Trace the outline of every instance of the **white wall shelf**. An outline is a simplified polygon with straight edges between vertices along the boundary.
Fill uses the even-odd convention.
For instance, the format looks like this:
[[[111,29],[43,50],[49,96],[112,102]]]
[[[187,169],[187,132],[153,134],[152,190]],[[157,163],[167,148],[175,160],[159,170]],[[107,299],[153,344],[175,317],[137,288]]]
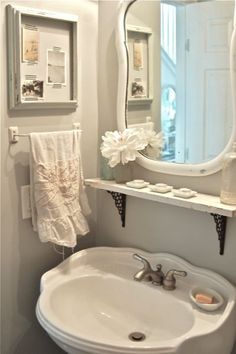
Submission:
[[[86,185],[94,188],[99,189],[116,192],[124,194],[131,196],[158,202],[186,208],[209,213],[215,213],[219,214],[223,216],[232,217],[236,217],[236,206],[223,204],[220,201],[219,197],[205,194],[198,193],[197,196],[189,199],[185,199],[173,196],[173,192],[169,192],[164,194],[153,192],[148,188],[136,189],[129,187],[124,184],[119,184],[113,181],[102,180],[98,178],[92,179],[86,179],[85,182]]]
[[[109,191],[115,201],[118,210],[122,220],[122,226],[125,226],[125,212],[126,196],[130,196],[140,198],[157,202],[190,209],[208,213],[212,215],[216,224],[216,228],[220,244],[220,254],[224,254],[224,247],[226,227],[227,217],[236,217],[236,206],[230,205],[222,204],[219,197],[211,195],[198,193],[195,197],[189,199],[185,199],[174,196],[172,192],[170,192],[163,194],[153,192],[148,188],[137,189],[131,188],[123,184],[118,184],[114,181],[102,180],[98,178],[86,179],[85,184],[93,188]]]

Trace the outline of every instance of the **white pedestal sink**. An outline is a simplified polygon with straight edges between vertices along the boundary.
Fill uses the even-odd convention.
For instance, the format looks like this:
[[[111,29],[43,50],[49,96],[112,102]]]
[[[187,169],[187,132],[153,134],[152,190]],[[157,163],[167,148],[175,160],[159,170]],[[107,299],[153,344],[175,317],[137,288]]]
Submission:
[[[69,354],[164,354],[230,354],[234,343],[236,328],[236,307],[235,303],[236,295],[235,288],[225,279],[213,272],[193,266],[178,257],[167,254],[151,254],[137,249],[96,247],[79,252],[71,256],[57,267],[44,274],[41,280],[41,293],[37,305],[36,312],[39,322],[57,344]],[[142,266],[131,256],[136,252],[142,255],[154,266],[158,263],[162,263],[164,272],[170,269],[180,269],[188,272],[188,277],[177,280],[177,288],[172,291],[167,291],[162,288],[146,282],[137,282],[132,279],[134,275]],[[212,288],[219,292],[224,297],[224,305],[215,312],[206,312],[200,309],[190,301],[189,292],[193,287]],[[138,335],[137,342],[132,336]]]

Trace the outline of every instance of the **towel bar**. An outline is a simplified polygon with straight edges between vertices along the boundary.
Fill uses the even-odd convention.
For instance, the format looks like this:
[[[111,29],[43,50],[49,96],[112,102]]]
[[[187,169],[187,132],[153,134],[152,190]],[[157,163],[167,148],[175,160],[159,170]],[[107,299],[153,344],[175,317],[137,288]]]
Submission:
[[[17,143],[19,141],[19,137],[29,137],[29,134],[19,134],[19,130],[17,126],[11,126],[8,128],[8,132],[9,142],[10,144]],[[73,130],[80,130],[80,123],[73,123]]]

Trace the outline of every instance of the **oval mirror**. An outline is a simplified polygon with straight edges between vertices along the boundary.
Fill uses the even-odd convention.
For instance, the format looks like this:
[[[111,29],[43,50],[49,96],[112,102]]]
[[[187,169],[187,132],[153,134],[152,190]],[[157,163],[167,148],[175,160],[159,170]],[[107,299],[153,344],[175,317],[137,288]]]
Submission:
[[[122,1],[117,32],[117,44],[119,63],[118,103],[117,107],[118,129],[122,130],[127,127],[142,130],[150,139],[150,143],[137,159],[138,163],[150,170],[173,174],[192,175],[205,175],[213,173],[221,169],[224,154],[229,150],[236,136],[235,109],[235,74],[233,61],[235,50],[234,1],[204,0],[151,0],[136,0],[132,1]]]

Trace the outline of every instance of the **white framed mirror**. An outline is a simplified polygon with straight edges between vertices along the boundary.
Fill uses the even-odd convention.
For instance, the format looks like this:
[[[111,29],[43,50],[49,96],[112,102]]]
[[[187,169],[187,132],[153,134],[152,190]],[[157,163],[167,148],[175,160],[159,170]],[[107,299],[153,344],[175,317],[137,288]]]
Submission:
[[[192,176],[200,176],[212,174],[221,169],[225,153],[230,150],[232,144],[236,139],[236,128],[235,105],[236,94],[235,71],[235,50],[236,34],[234,14],[234,0],[225,1],[213,0],[175,0],[171,1],[147,0],[121,0],[116,34],[119,71],[118,80],[117,115],[118,130],[123,130],[127,128],[154,130],[163,134],[163,146],[160,154],[140,154],[136,161],[143,167],[153,171],[170,174]]]

